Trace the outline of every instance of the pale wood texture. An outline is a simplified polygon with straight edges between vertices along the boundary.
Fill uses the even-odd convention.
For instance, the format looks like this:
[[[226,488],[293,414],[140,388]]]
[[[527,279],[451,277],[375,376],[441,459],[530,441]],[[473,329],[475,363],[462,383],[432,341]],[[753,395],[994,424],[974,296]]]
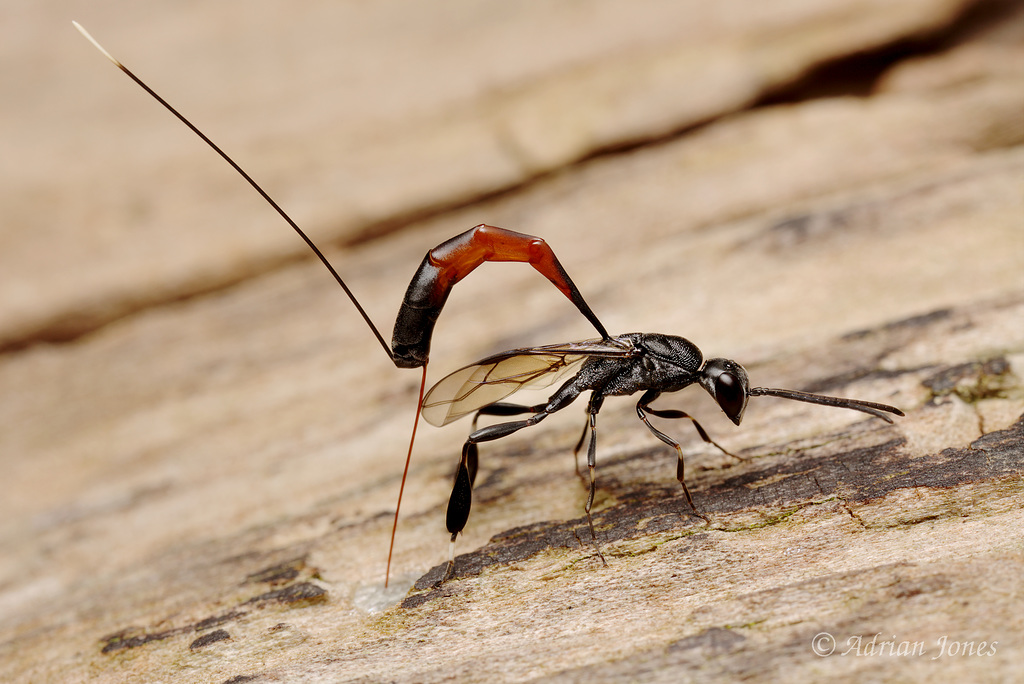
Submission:
[[[26,3],[1,22],[5,103],[0,301],[0,679],[7,681],[778,681],[782,679],[1015,681],[1024,676],[1024,484],[1024,87],[1024,17],[1019,4],[929,0],[884,2],[418,3],[84,4]],[[434,584],[447,550],[444,509],[467,422],[420,430],[398,533],[391,589],[382,588],[390,529],[419,373],[394,369],[323,268],[239,179],[72,31],[73,17],[226,148],[322,243],[386,335],[409,277],[427,248],[482,221],[546,237],[609,330],[671,332],[746,365],[754,383],[895,403],[909,414],[892,425],[851,412],[758,397],[736,429],[697,388],[659,402],[691,412],[741,463],[703,444],[687,423],[658,423],[684,443],[689,488],[709,523],[686,515],[671,451],[646,432],[627,400],[609,400],[599,418],[596,520],[605,566],[589,542],[571,450],[584,420],[581,406],[481,450],[481,471],[454,581]],[[438,326],[430,378],[499,349],[591,337],[592,329],[549,284],[524,266],[487,266],[456,289]],[[835,637],[836,653],[819,658],[811,644],[822,631]]]

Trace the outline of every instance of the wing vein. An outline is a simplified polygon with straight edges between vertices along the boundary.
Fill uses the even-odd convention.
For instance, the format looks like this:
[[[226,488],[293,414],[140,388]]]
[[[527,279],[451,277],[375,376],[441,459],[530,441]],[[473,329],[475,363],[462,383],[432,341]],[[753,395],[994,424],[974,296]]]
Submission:
[[[475,364],[459,369],[442,379],[431,388],[423,400],[423,416],[430,424],[441,426],[504,399],[522,389],[538,389],[550,386],[582,365],[587,359],[595,357],[627,357],[636,353],[634,346],[626,339],[616,338],[611,340],[595,340],[512,350],[486,358]]]

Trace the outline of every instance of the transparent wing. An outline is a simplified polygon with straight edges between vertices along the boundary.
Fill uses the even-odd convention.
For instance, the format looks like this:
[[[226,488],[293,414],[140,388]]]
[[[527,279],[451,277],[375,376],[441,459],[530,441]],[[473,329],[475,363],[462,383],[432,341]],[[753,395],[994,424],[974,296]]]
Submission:
[[[634,347],[626,340],[615,339],[610,341],[596,340],[513,350],[487,358],[449,374],[430,389],[424,398],[422,412],[424,419],[436,426],[442,426],[505,398],[522,389],[537,389],[547,387],[577,370],[587,358],[595,356],[624,357],[634,354]]]

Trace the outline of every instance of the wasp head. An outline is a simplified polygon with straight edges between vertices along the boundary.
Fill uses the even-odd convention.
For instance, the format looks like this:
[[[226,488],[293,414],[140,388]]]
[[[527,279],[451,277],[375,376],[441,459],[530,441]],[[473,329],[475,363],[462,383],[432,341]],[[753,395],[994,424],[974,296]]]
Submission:
[[[734,424],[739,425],[743,417],[749,394],[749,382],[747,373],[743,367],[734,361],[722,358],[714,358],[708,360],[700,371],[699,383],[711,395]]]

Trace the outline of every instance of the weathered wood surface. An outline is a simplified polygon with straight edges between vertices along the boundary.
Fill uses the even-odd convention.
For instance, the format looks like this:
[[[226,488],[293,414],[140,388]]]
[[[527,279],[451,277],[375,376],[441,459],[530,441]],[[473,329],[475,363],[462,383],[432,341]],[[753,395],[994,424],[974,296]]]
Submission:
[[[64,14],[58,3],[28,5],[2,24],[4,55],[30,54],[3,72],[10,148],[4,159],[0,396],[0,679],[15,681],[398,681],[481,680],[632,681],[963,678],[1007,682],[1023,677],[1024,463],[1024,18],[1019,3],[915,2],[796,2],[765,4],[709,3],[585,4],[540,17],[537,8],[452,2],[425,15],[416,3],[223,6]],[[755,398],[738,430],[697,389],[662,401],[693,413],[742,463],[707,448],[686,424],[663,426],[685,443],[690,491],[711,522],[688,517],[674,477],[674,456],[637,422],[630,402],[610,399],[599,419],[597,524],[606,566],[588,542],[571,451],[584,417],[574,409],[482,450],[482,470],[454,581],[432,585],[447,550],[442,514],[466,425],[421,430],[398,533],[392,590],[380,587],[418,373],[393,370],[320,265],[303,259],[291,233],[243,186],[69,29],[75,17],[228,148],[321,240],[351,246],[329,254],[385,330],[424,249],[481,221],[546,236],[608,329],[669,331],[746,365],[755,382],[895,403],[909,414],[892,426],[851,412]],[[491,265],[455,291],[439,325],[431,376],[501,348],[587,337],[593,334],[557,292],[527,268]],[[822,631],[835,636],[836,653],[820,658],[811,648]]]

